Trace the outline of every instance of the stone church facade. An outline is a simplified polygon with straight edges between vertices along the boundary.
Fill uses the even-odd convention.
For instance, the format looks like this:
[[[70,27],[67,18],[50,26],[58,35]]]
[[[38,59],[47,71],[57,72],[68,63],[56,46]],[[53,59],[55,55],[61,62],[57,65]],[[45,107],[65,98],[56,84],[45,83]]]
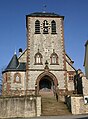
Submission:
[[[58,95],[63,97],[65,95],[73,92],[74,90],[74,84],[73,80],[76,70],[73,66],[73,62],[70,57],[66,54],[65,50],[64,39],[64,16],[61,16],[57,14],[51,13],[43,13],[37,12],[39,13],[33,13],[26,16],[26,20],[27,38],[27,49],[22,52],[21,48],[20,50],[20,54],[17,58],[17,56],[15,53],[14,55],[6,68],[2,73],[3,74],[3,78],[2,95],[28,95],[33,94],[33,95],[37,94],[41,94],[43,92],[49,92],[53,93],[57,91],[58,88]]]

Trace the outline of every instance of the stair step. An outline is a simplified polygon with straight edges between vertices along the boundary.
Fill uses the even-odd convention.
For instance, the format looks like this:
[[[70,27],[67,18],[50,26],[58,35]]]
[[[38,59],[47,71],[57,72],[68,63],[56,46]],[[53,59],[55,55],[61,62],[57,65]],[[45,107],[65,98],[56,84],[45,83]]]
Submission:
[[[43,95],[42,98],[42,115],[45,116],[51,116],[64,115],[71,115],[71,111],[70,113],[69,110],[67,108],[66,104],[63,103],[65,102],[58,101],[57,103],[57,101],[53,95],[49,95],[51,96],[47,95],[49,96]]]

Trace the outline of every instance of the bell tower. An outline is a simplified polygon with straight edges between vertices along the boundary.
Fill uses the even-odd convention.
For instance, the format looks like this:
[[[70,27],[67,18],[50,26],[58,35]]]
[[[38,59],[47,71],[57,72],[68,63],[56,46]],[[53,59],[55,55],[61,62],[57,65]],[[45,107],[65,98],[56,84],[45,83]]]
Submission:
[[[38,12],[34,13],[33,13],[26,16],[26,20],[27,36],[27,63],[26,72],[27,76],[26,83],[27,84],[26,87],[28,91],[29,92],[34,91],[35,93],[35,84],[37,87],[39,93],[40,89],[41,88],[39,87],[44,88],[43,86],[43,79],[45,83],[49,82],[49,83],[49,87],[53,88],[50,86],[50,84],[52,84],[52,81],[55,82],[53,77],[55,77],[55,80],[57,80],[57,85],[59,85],[59,89],[61,92],[61,93],[65,92],[67,87],[66,78],[66,64],[65,55],[64,38],[64,30],[63,26],[64,16],[61,16],[57,14],[51,13],[45,13]],[[48,73],[46,74],[44,71],[46,60],[48,64]],[[44,74],[44,77],[40,78],[38,82],[36,81],[41,74]],[[48,74],[52,74],[52,76],[51,78]],[[45,80],[52,80],[51,82]],[[38,84],[36,84],[40,82],[39,81],[41,82],[42,83]],[[52,85],[56,85],[56,83]],[[40,87],[38,86],[40,85]]]

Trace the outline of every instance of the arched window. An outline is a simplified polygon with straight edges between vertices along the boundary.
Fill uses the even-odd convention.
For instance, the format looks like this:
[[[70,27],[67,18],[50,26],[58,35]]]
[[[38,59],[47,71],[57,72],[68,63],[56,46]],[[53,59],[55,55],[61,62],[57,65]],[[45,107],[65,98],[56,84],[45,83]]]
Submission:
[[[54,51],[53,49],[53,54],[52,52],[50,59],[51,57],[51,64],[53,65],[57,65],[58,63],[58,56]]]
[[[56,34],[56,22],[53,20],[51,23],[51,32],[52,34]]]
[[[41,63],[41,57],[38,53],[36,56],[36,63],[39,64]]]
[[[37,20],[35,22],[35,34],[40,34],[40,22],[41,21]]]
[[[43,25],[43,34],[48,34],[48,24],[47,20],[44,20]]]
[[[15,73],[14,76],[14,83],[21,83],[21,77],[20,73]]]
[[[39,53],[39,48],[38,51],[35,55],[35,64],[38,65],[42,65],[42,56],[40,52]]]

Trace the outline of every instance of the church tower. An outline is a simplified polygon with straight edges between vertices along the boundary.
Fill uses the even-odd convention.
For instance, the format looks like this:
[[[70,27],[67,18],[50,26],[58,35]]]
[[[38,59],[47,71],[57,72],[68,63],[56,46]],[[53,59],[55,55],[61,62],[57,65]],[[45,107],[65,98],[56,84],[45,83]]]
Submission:
[[[52,92],[55,88],[56,91],[57,87],[58,87],[60,94],[62,95],[66,92],[67,88],[67,78],[65,53],[64,40],[64,28],[63,26],[64,16],[61,16],[57,14],[51,13],[42,13],[38,12],[34,13],[33,13],[26,16],[26,20],[27,36],[27,63],[26,72],[27,76],[26,83],[27,90],[30,94],[31,91],[33,94],[33,91],[39,93],[46,90],[46,91],[48,90]]]

